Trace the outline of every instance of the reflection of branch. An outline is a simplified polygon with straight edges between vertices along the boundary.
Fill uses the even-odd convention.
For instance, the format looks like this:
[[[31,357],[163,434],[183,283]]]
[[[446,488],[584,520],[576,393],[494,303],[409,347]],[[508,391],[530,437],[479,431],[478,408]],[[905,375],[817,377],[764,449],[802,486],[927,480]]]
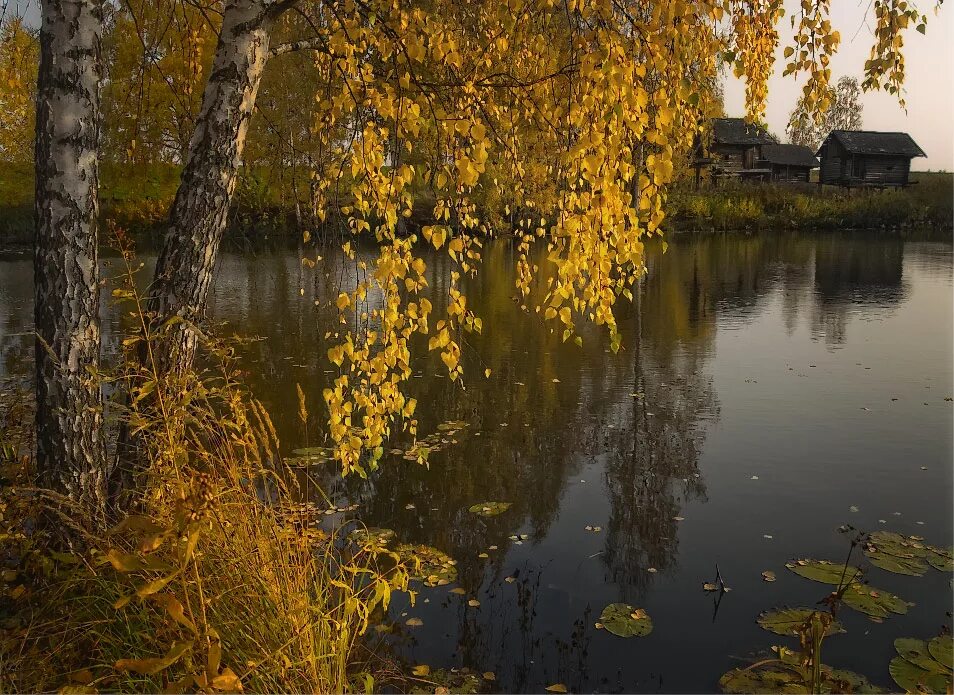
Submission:
[[[721,605],[721,602],[726,592],[719,591],[717,596],[713,598],[713,602],[714,608],[712,616],[712,623],[714,624],[716,620],[719,609]]]

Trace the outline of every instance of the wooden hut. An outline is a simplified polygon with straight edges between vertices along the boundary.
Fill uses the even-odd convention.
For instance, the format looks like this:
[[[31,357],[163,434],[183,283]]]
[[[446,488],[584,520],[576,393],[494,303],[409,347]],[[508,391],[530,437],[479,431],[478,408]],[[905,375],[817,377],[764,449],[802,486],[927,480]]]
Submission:
[[[854,131],[836,130],[830,133],[820,147],[817,154],[821,160],[819,183],[852,187],[902,187],[909,184],[910,165],[913,158],[927,156],[907,133],[898,132]]]
[[[766,145],[776,144],[776,139],[760,126],[748,123],[743,118],[716,118],[711,120],[711,136],[707,148],[701,140],[697,143],[693,165],[696,169],[696,181],[698,186],[701,168],[709,167],[714,181],[733,178],[742,179],[767,179],[772,171],[759,165],[762,158],[761,148]]]
[[[769,178],[773,181],[780,182],[809,182],[810,171],[820,165],[810,148],[801,145],[785,144],[763,144],[761,148],[761,159],[758,164],[761,168],[770,170]]]

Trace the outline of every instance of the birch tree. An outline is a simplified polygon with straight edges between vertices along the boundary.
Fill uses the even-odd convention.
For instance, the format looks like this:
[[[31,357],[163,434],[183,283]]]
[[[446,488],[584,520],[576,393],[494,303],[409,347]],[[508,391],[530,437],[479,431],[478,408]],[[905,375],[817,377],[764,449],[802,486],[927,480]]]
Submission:
[[[342,324],[356,327],[330,336],[329,359],[342,371],[325,395],[331,436],[345,472],[373,467],[395,421],[414,432],[414,402],[403,395],[402,384],[409,376],[411,334],[429,334],[428,349],[438,350],[452,380],[461,378],[461,332],[483,328],[459,288],[459,280],[479,267],[481,234],[488,233],[475,202],[481,189],[493,186],[492,163],[516,173],[511,195],[522,211],[517,230],[517,290],[528,309],[541,313],[565,339],[578,340],[577,323],[585,319],[606,327],[614,350],[620,347],[613,306],[642,274],[642,238],[661,232],[674,163],[692,143],[708,94],[701,88],[725,62],[745,81],[749,119],[763,118],[784,7],[781,0],[698,0],[678,3],[527,0],[470,3],[442,2],[406,6],[386,0],[302,3],[291,0],[227,0],[218,46],[152,288],[156,322],[171,327],[157,358],[164,374],[186,374],[194,361],[200,323],[228,213],[258,88],[268,56],[307,48],[328,71],[327,89],[314,96],[315,128],[337,152],[337,166],[315,175],[347,201],[327,206],[344,217],[352,234],[373,233],[381,255],[356,288],[337,297]],[[796,11],[785,74],[807,75],[806,104],[823,109],[831,59],[841,41],[830,20],[829,0],[805,0]],[[396,233],[421,186],[433,192],[432,225],[423,227],[421,237],[456,262],[444,317],[430,322],[431,305],[415,297],[426,284],[423,260],[410,239]],[[866,87],[898,92],[904,75],[896,60],[903,32],[926,19],[913,6],[874,2],[879,25],[872,59],[866,65]],[[307,33],[270,51],[270,37],[281,14],[293,9]],[[542,171],[545,190],[538,200],[524,184],[524,171]],[[548,267],[542,270],[529,262],[531,246],[546,243]],[[413,149],[434,151],[432,161],[409,164]],[[534,280],[545,281],[538,301],[530,302]],[[336,123],[349,137],[343,147],[334,137]],[[383,297],[383,308],[369,306],[369,296]]]
[[[104,10],[100,0],[43,0],[36,116],[35,280],[36,463],[45,486],[68,495],[101,521],[104,512],[106,471],[102,433],[102,398],[98,378],[100,343],[97,215],[98,211],[98,153],[100,126],[101,40]]]

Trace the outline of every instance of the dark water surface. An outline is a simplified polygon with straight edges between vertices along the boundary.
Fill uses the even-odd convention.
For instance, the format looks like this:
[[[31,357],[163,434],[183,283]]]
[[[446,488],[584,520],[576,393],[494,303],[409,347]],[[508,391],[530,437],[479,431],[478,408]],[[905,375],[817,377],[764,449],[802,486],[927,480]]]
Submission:
[[[396,598],[391,613],[401,624],[392,642],[408,662],[495,672],[501,691],[538,691],[559,681],[574,691],[710,691],[738,658],[789,640],[762,631],[754,622],[759,611],[779,605],[814,605],[830,589],[787,572],[784,562],[801,556],[842,561],[849,546],[837,526],[918,534],[937,546],[952,544],[952,366],[952,243],[948,240],[904,240],[891,234],[782,234],[674,236],[666,254],[654,251],[635,303],[618,307],[624,348],[614,356],[600,331],[586,328],[583,348],[563,343],[535,316],[527,316],[512,299],[512,251],[502,243],[488,247],[480,277],[467,292],[486,329],[465,348],[465,391],[449,381],[436,355],[418,360],[410,389],[417,398],[422,437],[448,419],[468,422],[457,444],[432,455],[429,469],[390,455],[369,481],[332,482],[335,493],[357,503],[366,524],[394,528],[402,540],[430,544],[457,558],[463,597],[440,587],[422,590],[414,607]],[[211,314],[237,332],[264,337],[249,348],[247,365],[255,392],[270,407],[287,449],[306,443],[297,419],[296,381],[304,388],[315,422],[307,442],[315,445],[323,412],[321,390],[333,376],[325,359],[328,312],[314,306],[338,281],[302,268],[296,250],[225,252],[211,303]],[[931,637],[951,619],[952,577],[932,569],[920,579],[869,568],[870,583],[917,604],[879,625],[848,609],[840,617],[848,632],[825,642],[824,662],[857,671],[886,687],[895,636]],[[32,262],[27,254],[0,254],[0,375],[23,371],[30,348]],[[621,639],[593,627],[603,606],[619,600],[647,609],[656,629],[646,638]],[[467,512],[469,506],[489,499],[513,502],[509,512],[486,520]],[[446,291],[450,264],[433,259],[430,280],[435,297]],[[714,578],[717,563],[732,590],[719,602],[701,586]],[[117,320],[113,309],[104,332],[115,337]],[[764,583],[762,570],[775,570],[779,581]],[[410,616],[422,618],[423,627],[403,627]]]

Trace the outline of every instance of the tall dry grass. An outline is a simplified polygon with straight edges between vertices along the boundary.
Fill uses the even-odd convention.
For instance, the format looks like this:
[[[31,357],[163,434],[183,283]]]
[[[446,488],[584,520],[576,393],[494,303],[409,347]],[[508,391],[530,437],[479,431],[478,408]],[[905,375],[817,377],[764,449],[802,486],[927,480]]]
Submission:
[[[306,490],[283,466],[276,434],[265,409],[244,389],[232,345],[206,336],[202,341],[202,367],[184,376],[168,377],[132,355],[162,339],[163,327],[153,333],[134,279],[135,265],[131,250],[123,244],[124,277],[114,296],[126,304],[139,327],[124,340],[126,355],[116,372],[103,378],[123,387],[129,398],[112,406],[144,445],[149,467],[138,478],[131,512],[105,532],[66,498],[34,486],[29,456],[11,460],[7,449],[2,502],[3,598],[0,604],[0,690],[7,692],[67,691],[276,692],[363,692],[374,688],[374,666],[362,640],[375,611],[386,610],[392,591],[408,589],[408,574],[398,557],[378,546],[350,544],[338,529],[326,527],[317,484]],[[54,546],[54,538],[71,538],[70,547]]]

